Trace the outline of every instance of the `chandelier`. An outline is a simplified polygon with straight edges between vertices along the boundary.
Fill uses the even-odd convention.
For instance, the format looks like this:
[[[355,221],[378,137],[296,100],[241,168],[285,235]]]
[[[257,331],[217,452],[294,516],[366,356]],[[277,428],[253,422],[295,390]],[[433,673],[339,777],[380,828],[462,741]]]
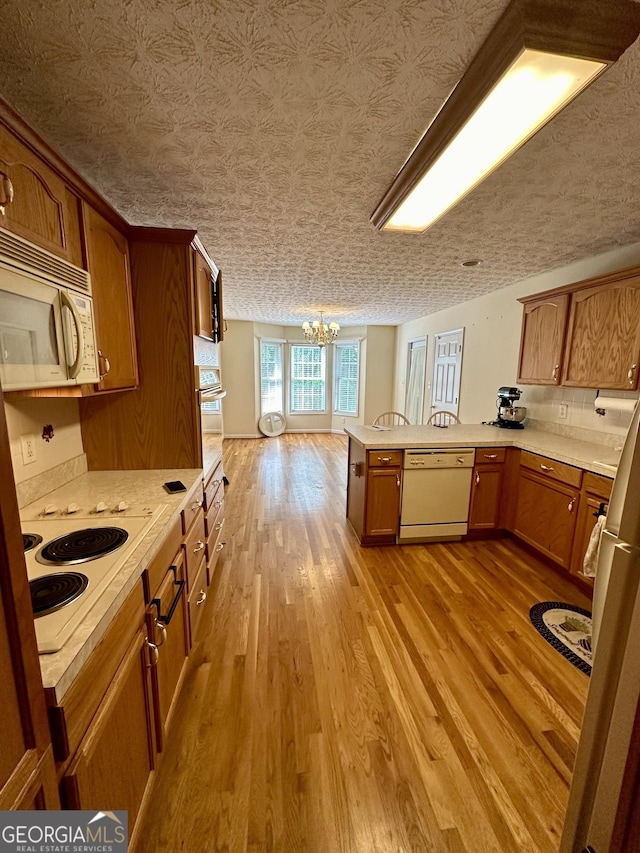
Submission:
[[[334,343],[337,338],[340,327],[336,322],[325,323],[322,310],[320,313],[320,319],[312,322],[305,321],[302,325],[303,332],[306,340],[310,343],[318,346],[321,348],[328,344]]]

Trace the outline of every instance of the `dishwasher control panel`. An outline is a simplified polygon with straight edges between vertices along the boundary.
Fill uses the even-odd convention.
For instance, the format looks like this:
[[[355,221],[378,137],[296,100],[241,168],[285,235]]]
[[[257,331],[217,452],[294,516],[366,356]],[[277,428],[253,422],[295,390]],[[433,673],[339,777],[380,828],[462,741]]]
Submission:
[[[413,449],[404,451],[404,469],[463,468],[473,468],[476,451],[472,448],[448,448],[446,449]]]

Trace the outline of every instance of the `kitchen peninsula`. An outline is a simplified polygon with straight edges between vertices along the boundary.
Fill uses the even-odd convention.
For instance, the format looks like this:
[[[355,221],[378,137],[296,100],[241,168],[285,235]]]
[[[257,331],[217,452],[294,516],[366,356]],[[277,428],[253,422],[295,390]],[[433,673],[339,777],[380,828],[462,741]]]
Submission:
[[[382,430],[369,425],[346,428],[349,439],[349,460],[347,494],[347,516],[362,545],[395,544],[400,534],[401,503],[403,489],[405,451],[471,449],[475,455],[469,464],[468,535],[495,535],[495,531],[507,531],[521,539],[571,575],[581,586],[592,583],[582,575],[582,559],[597,513],[603,511],[608,500],[620,453],[616,448],[531,427],[520,430],[505,429],[483,424],[455,424],[445,428],[430,426],[399,426]],[[448,480],[444,477],[438,499],[445,501]]]

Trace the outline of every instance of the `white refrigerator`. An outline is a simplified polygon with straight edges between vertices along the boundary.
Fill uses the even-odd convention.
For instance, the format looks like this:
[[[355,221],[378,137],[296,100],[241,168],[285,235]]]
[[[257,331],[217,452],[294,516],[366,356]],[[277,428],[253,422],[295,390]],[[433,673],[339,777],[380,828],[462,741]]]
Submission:
[[[640,696],[640,404],[636,404],[614,482],[601,542],[594,587],[593,614],[594,660],[561,844],[560,853],[624,853],[614,835],[619,799]]]

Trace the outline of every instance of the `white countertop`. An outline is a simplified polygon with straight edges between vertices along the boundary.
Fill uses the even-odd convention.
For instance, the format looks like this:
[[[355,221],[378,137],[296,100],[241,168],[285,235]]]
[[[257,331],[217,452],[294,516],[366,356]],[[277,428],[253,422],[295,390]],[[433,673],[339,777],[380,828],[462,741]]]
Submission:
[[[121,499],[131,504],[162,505],[162,511],[98,601],[87,614],[80,626],[58,652],[39,656],[44,687],[55,689],[56,701],[60,701],[128,595],[140,580],[142,571],[157,552],[179,513],[198,495],[201,496],[203,471],[199,469],[171,469],[167,470],[118,471],[96,471],[83,474],[22,509],[25,515],[47,503],[63,506],[72,502],[82,505],[96,504],[99,499],[115,506]],[[180,479],[187,488],[186,492],[170,495],[163,489],[163,482]]]
[[[619,451],[601,444],[570,438],[549,432],[526,427],[520,430],[503,428],[480,424],[455,424],[445,428],[423,425],[419,426],[403,425],[381,430],[368,426],[354,426],[345,428],[345,432],[366,449],[390,449],[454,447],[494,447],[511,446],[543,455],[560,462],[572,465],[610,478],[614,477],[620,455]]]

